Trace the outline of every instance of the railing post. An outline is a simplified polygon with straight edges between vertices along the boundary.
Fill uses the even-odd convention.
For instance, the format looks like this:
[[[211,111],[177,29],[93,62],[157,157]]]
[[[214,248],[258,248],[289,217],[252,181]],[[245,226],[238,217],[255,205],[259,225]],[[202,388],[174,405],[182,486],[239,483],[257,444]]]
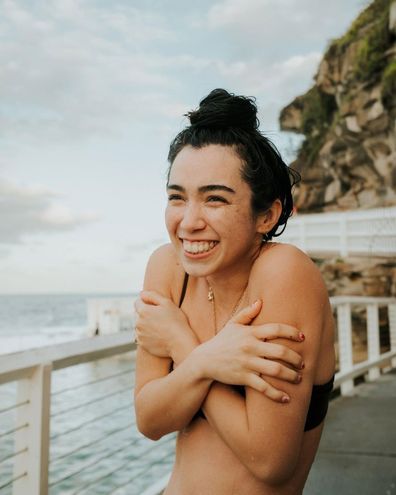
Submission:
[[[396,304],[389,304],[388,307],[388,317],[389,325],[390,339],[390,343],[391,351],[396,351]],[[391,363],[392,368],[396,368],[396,357],[392,358]]]
[[[339,351],[339,355],[340,371],[343,373],[351,370],[353,366],[352,341],[351,303],[342,303],[337,306],[338,333]],[[354,384],[353,380],[348,380],[341,384],[341,395],[351,395],[353,392]]]
[[[27,423],[28,429],[15,432],[15,452],[28,448],[25,452],[16,456],[14,466],[14,475],[16,476],[26,471],[26,476],[14,482],[13,487],[13,495],[48,495],[49,434],[51,377],[52,363],[37,366],[31,376],[18,382],[17,402],[29,401],[26,405],[19,407],[16,420],[16,425]]]
[[[378,311],[378,304],[367,304],[367,332],[368,354],[368,358],[369,362],[374,360],[378,358],[380,354],[379,322]],[[368,372],[368,380],[373,381],[379,378],[380,374],[380,367],[371,367]]]

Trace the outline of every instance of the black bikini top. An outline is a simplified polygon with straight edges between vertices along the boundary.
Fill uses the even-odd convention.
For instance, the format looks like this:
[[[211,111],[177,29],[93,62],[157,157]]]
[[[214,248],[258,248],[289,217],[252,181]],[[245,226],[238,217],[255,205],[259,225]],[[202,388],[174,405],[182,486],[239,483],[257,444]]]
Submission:
[[[304,427],[304,431],[309,431],[322,423],[327,413],[330,395],[333,389],[334,381],[334,374],[331,379],[327,382],[325,384],[313,385],[312,389],[310,402]],[[181,307],[186,294],[189,275],[185,273],[182,290],[179,301],[179,307]],[[232,386],[240,395],[245,396],[245,386]],[[206,418],[201,408],[195,416],[194,419],[200,417],[206,420]],[[171,369],[173,369],[172,365]]]

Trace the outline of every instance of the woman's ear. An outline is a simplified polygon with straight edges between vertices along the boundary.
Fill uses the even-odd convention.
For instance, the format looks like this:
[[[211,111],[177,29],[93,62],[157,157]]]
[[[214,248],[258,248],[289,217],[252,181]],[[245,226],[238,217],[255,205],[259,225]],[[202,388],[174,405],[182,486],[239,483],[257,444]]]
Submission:
[[[257,220],[257,232],[261,234],[265,234],[269,232],[277,223],[282,212],[282,205],[280,200],[276,199],[272,204],[269,209],[264,212],[259,214]]]

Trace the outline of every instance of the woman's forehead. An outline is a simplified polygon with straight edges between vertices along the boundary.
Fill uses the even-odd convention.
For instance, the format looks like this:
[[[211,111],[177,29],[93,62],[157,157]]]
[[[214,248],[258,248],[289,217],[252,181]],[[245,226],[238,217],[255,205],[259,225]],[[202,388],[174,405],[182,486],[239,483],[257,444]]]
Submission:
[[[169,184],[177,183],[181,181],[190,184],[196,184],[197,187],[208,184],[214,183],[219,184],[228,182],[234,185],[240,184],[242,180],[240,172],[242,164],[242,161],[233,148],[228,146],[214,145],[209,145],[202,148],[194,148],[191,146],[184,147],[177,155],[172,165],[169,178]]]

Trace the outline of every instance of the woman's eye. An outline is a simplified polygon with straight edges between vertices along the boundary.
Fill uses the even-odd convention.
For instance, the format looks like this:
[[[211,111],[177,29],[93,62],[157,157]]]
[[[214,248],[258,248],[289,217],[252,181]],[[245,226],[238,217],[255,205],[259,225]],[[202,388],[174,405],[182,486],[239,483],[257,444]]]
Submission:
[[[168,196],[168,201],[172,201],[181,200],[183,199],[181,195],[177,194],[172,194]]]
[[[211,202],[215,202],[228,203],[226,199],[220,196],[209,196],[207,199],[207,201]]]

